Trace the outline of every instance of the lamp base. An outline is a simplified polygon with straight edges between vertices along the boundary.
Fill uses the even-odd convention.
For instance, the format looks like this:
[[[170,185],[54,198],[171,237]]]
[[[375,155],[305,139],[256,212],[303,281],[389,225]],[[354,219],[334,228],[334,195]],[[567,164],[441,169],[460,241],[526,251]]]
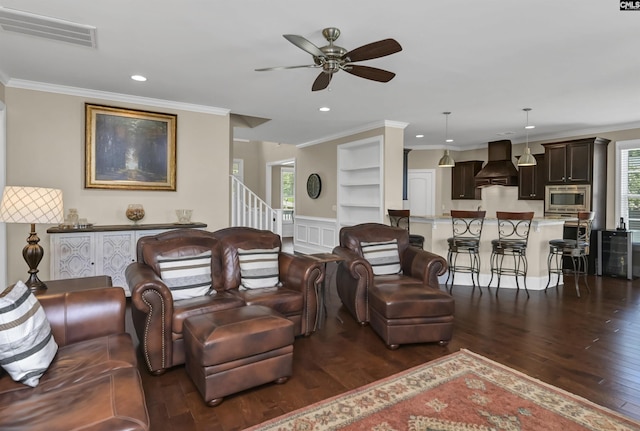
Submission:
[[[46,284],[39,279],[36,274],[31,274],[29,278],[25,283],[25,284],[29,289],[33,291],[42,290],[46,290],[47,288]]]
[[[42,247],[38,244],[40,240],[35,231],[35,224],[31,224],[31,231],[27,241],[28,244],[23,248],[23,257],[28,265],[29,267],[29,277],[25,284],[28,287],[33,291],[38,290],[47,289],[46,284],[39,280],[37,273],[40,271],[36,268],[42,259],[44,253]]]

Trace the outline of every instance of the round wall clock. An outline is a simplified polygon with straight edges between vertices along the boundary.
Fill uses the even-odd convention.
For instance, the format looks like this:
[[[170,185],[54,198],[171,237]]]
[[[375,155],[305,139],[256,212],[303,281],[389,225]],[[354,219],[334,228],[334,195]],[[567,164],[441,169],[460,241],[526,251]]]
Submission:
[[[318,198],[321,192],[321,181],[320,176],[316,173],[312,173],[314,174],[309,175],[307,182],[307,192],[310,198],[314,199]]]

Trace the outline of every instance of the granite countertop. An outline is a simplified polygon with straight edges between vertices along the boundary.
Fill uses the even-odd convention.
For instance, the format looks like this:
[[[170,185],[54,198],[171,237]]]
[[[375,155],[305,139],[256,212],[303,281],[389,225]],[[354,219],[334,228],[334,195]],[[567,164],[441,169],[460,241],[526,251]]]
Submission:
[[[451,223],[451,216],[447,214],[441,215],[411,215],[411,221],[429,223]],[[554,225],[563,224],[567,221],[576,221],[577,218],[562,217],[556,216],[549,217],[533,217],[533,225]],[[496,223],[498,219],[495,217],[485,217],[485,222]]]

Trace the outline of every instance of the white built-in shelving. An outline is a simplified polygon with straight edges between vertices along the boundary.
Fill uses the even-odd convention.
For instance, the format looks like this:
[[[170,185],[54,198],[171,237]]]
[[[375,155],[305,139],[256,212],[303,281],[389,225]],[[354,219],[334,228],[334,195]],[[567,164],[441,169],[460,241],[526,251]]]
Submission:
[[[368,222],[383,222],[383,136],[378,136],[338,146],[338,177],[337,212],[339,227]]]

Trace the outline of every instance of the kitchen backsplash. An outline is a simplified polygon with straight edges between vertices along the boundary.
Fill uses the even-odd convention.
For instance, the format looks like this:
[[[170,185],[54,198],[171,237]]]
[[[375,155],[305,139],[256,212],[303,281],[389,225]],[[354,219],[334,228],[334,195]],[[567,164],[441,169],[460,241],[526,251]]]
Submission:
[[[495,211],[525,212],[528,211],[534,211],[536,217],[544,217],[544,201],[518,200],[518,187],[504,186],[495,185],[491,186],[483,187],[481,192],[482,200],[455,200],[451,201],[451,207],[444,210],[447,214],[451,209],[462,210],[477,210],[479,206],[483,210],[487,211],[487,217],[495,217]]]

